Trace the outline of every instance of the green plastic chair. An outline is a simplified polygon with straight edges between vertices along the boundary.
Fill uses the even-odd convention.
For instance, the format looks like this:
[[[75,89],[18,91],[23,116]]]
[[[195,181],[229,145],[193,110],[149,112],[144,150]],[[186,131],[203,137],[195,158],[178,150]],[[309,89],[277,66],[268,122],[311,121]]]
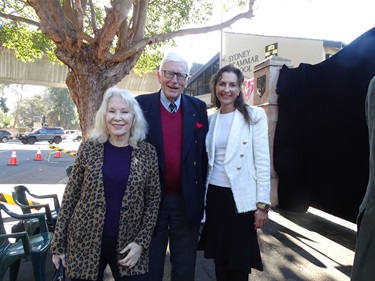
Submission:
[[[58,214],[60,210],[60,205],[57,194],[37,195],[30,192],[27,187],[23,185],[19,185],[12,188],[12,195],[13,199],[17,205],[21,207],[23,214],[31,213],[31,209],[37,209],[44,208],[48,225],[51,232],[53,232],[56,224]],[[27,193],[31,197],[37,199],[53,199],[54,205],[54,210],[51,210],[49,204],[35,204],[30,204],[30,203],[27,197]]]
[[[50,248],[52,239],[52,233],[48,231],[48,229],[44,213],[22,214],[17,214],[9,210],[5,205],[0,203],[0,281],[2,281],[7,270],[9,267],[10,281],[16,281],[18,273],[19,262],[23,259],[31,258],[34,274],[34,280],[45,281],[45,267],[47,254]],[[24,220],[25,224],[25,231],[9,234],[5,232],[4,221],[2,214],[4,212],[10,217],[6,219]],[[31,219],[38,219],[40,226],[40,233],[33,235],[28,235],[28,226],[27,221]],[[11,243],[8,238],[15,238],[16,242]]]
[[[69,177],[73,168],[73,165],[70,165],[66,167],[66,175]]]

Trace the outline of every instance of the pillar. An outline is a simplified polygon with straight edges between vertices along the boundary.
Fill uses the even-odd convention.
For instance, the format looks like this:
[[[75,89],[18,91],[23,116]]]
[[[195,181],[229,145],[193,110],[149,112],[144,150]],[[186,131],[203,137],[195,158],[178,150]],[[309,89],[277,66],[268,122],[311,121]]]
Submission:
[[[275,56],[271,56],[271,57],[258,64],[254,68],[254,81],[255,87],[253,101],[254,106],[262,107],[265,111],[268,119],[269,137],[269,145],[271,160],[271,202],[272,206],[278,206],[278,195],[277,191],[278,181],[278,177],[274,169],[273,162],[273,148],[275,131],[278,115],[278,110],[276,88],[280,70],[284,64],[290,67],[292,66],[291,62],[292,61]]]

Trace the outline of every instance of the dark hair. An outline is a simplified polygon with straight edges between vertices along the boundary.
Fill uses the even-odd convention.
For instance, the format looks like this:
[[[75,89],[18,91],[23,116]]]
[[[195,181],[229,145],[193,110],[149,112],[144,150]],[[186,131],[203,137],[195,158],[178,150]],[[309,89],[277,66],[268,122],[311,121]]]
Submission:
[[[244,76],[240,69],[237,68],[232,65],[226,65],[218,70],[211,78],[210,84],[211,94],[211,99],[213,104],[216,108],[220,108],[221,104],[219,100],[216,95],[216,85],[221,78],[223,73],[227,72],[232,73],[234,73],[237,77],[237,84],[240,88],[240,92],[236,99],[235,98],[234,104],[235,108],[239,110],[242,114],[244,117],[246,123],[250,125],[250,116],[247,109],[248,105],[249,104],[246,104],[243,98],[242,87],[242,85],[244,81]]]

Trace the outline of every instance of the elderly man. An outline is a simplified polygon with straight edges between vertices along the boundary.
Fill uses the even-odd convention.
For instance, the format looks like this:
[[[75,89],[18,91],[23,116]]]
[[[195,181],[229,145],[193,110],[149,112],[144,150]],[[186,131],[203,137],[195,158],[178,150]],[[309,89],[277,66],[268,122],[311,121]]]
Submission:
[[[159,171],[162,190],[162,200],[160,205],[158,221],[150,244],[150,281],[162,281],[163,279],[166,250],[169,239],[170,259],[172,267],[171,281],[194,281],[195,272],[196,254],[200,223],[203,218],[205,186],[207,167],[207,159],[205,145],[205,137],[208,130],[208,121],[205,103],[199,99],[182,94],[187,84],[190,65],[184,58],[176,53],[171,52],[165,55],[157,72],[157,78],[161,88],[158,92],[152,94],[140,95],[137,99],[143,111],[150,128],[146,139],[156,148],[159,161]]]

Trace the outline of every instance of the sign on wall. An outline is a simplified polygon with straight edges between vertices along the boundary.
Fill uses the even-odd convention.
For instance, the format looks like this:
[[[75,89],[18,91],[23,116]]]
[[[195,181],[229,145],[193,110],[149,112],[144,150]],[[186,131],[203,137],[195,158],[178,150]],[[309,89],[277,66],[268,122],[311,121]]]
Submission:
[[[246,49],[239,52],[237,52],[228,56],[228,60],[229,64],[231,64],[240,69],[244,72],[252,72],[255,64],[260,62],[258,54],[254,54],[251,49]]]
[[[275,43],[265,46],[265,59],[266,59],[271,56],[274,55],[272,56],[277,56],[278,54],[278,43]]]

